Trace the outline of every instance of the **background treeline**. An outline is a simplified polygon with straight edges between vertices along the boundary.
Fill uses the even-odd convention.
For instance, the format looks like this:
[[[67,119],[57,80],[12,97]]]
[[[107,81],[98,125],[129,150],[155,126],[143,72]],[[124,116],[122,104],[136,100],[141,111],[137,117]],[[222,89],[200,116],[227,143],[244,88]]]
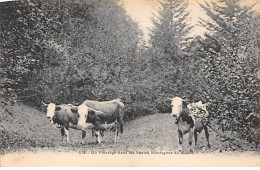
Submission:
[[[88,99],[108,100],[114,98],[122,97],[123,100],[130,102],[132,88],[130,79],[135,65],[137,46],[141,33],[136,24],[130,17],[126,15],[123,7],[119,6],[117,1],[100,0],[68,1],[22,1],[1,3],[1,45],[1,71],[4,77],[3,81],[4,93],[6,99],[14,99],[33,104],[40,105],[42,101],[60,103],[70,103],[79,104]]]
[[[106,100],[121,98],[126,105],[126,119],[131,119],[138,116],[160,112],[166,113],[171,111],[170,102],[166,100],[167,97],[184,96],[192,102],[202,101],[210,103],[209,109],[212,123],[219,133],[224,135],[228,132],[229,139],[238,138],[246,139],[257,147],[260,136],[259,110],[260,96],[260,80],[256,77],[259,70],[259,17],[253,10],[253,6],[242,5],[239,0],[223,1],[199,4],[201,8],[206,12],[208,19],[201,18],[199,25],[208,31],[202,36],[192,36],[193,26],[189,24],[190,15],[188,11],[188,1],[178,0],[157,1],[157,11],[152,18],[153,26],[150,30],[149,42],[145,43],[142,39],[142,32],[138,29],[138,25],[127,15],[123,7],[115,0],[80,0],[71,2],[66,0],[48,1],[36,1],[21,1],[0,3],[1,36],[1,83],[3,91],[4,104],[16,101],[22,101],[32,105],[40,106],[41,101],[59,103],[66,103],[79,104],[87,99]],[[252,111],[256,114],[249,119],[245,119]]]

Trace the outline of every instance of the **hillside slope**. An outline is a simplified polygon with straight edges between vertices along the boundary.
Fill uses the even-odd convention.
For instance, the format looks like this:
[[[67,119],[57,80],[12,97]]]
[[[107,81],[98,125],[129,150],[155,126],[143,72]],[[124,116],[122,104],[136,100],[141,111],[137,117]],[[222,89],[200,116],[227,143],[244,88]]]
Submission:
[[[96,140],[92,137],[90,129],[87,133],[87,141],[85,145],[80,145],[81,137],[81,131],[72,129],[70,129],[70,134],[71,142],[67,143],[61,140],[61,136],[60,131],[54,128],[46,118],[43,112],[22,104],[19,104],[14,107],[11,115],[7,113],[1,114],[1,127],[2,129],[0,135],[1,140],[0,144],[1,148],[1,153],[20,151],[25,150],[36,151],[40,149],[60,151],[67,151],[90,152],[94,150],[97,151],[127,151],[131,150],[140,151],[170,151],[175,152],[178,148],[178,144],[177,127],[174,123],[175,120],[168,114],[156,114],[142,117],[125,123],[123,135],[119,138],[119,143],[113,143],[113,133],[107,132],[105,134],[102,144],[96,144]],[[199,135],[198,142],[199,149],[196,149],[195,152],[214,152],[223,150],[236,150],[237,148],[229,144],[222,142],[220,138],[210,128],[210,141],[212,148],[208,149],[205,137],[204,131]],[[188,153],[188,135],[185,135],[183,147],[184,149],[184,153]]]

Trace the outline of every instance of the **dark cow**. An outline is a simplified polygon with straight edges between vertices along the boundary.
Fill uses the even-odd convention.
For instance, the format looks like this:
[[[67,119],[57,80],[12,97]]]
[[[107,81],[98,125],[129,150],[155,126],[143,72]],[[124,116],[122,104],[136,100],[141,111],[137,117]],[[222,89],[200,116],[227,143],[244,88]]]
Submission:
[[[68,143],[69,141],[70,143],[69,132],[69,128],[72,128],[78,130],[82,130],[82,142],[80,143],[84,144],[85,142],[86,130],[89,129],[94,128],[94,126],[92,123],[86,122],[84,129],[78,125],[78,119],[79,115],[78,114],[75,110],[77,110],[77,107],[70,104],[66,104],[56,105],[53,103],[48,104],[42,103],[47,106],[47,112],[46,116],[54,126],[56,128],[58,127],[55,125],[59,125],[61,129],[62,141],[65,134]],[[90,112],[95,112],[91,110]]]
[[[113,126],[115,134],[115,137],[114,142],[117,142],[118,134],[120,130],[121,134],[123,133],[123,119],[124,105],[121,101],[120,99],[115,99],[115,100],[99,102],[100,101],[87,100],[82,103],[78,108],[79,120],[77,124],[83,128],[87,125],[85,121],[94,123],[97,131],[97,137],[98,143],[101,143],[101,139],[100,130],[102,130],[102,124],[109,124]],[[95,111],[93,112],[88,112],[87,109]]]
[[[202,123],[199,121],[195,121],[195,120],[194,116],[190,114],[190,111],[188,107],[187,106],[187,101],[179,97],[175,97],[171,99],[172,103],[171,104],[172,108],[172,112],[171,114],[172,116],[177,118],[177,119],[176,123],[178,127],[179,145],[179,151],[182,151],[183,135],[187,133],[189,133],[189,140],[190,150],[192,153],[192,139],[195,132],[195,146],[197,142],[197,133],[199,133],[204,129],[208,143],[208,147],[210,147],[209,140],[209,135],[208,131],[207,126]]]

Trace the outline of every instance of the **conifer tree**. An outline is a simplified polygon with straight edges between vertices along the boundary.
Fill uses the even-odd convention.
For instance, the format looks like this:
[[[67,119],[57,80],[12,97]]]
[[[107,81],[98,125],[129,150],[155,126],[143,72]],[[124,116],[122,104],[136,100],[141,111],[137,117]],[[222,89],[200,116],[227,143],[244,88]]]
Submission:
[[[214,44],[220,47],[218,48],[207,47],[202,41],[204,47],[205,57],[203,70],[204,74],[212,88],[211,90],[212,106],[212,116],[217,119],[221,129],[224,131],[232,131],[240,137],[245,138],[252,142],[258,140],[256,133],[259,126],[252,125],[250,122],[245,119],[251,111],[259,115],[259,97],[260,99],[259,83],[256,74],[259,69],[259,18],[253,10],[253,6],[242,6],[240,0],[220,0],[217,2],[206,3],[200,5],[206,12],[210,19],[210,20],[201,19],[200,24],[207,29],[208,33],[204,35]]]
[[[174,0],[167,0],[163,1],[158,1],[157,15],[155,13],[152,19],[153,27],[150,31],[150,37],[149,44],[150,42],[149,56],[150,58],[149,63],[150,63],[149,67],[150,71],[149,72],[151,75],[149,77],[153,83],[152,83],[157,90],[158,94],[162,96],[162,97],[169,96],[173,93],[177,94],[184,95],[181,89],[183,83],[182,78],[180,72],[184,72],[182,71],[185,70],[185,63],[183,59],[187,57],[185,51],[187,46],[190,42],[191,38],[189,36],[190,32],[193,27],[189,24],[189,20],[188,1]]]
[[[174,0],[166,0],[164,1],[158,1],[159,6],[157,12],[158,14],[153,16],[152,21],[154,26],[151,30],[150,37],[150,41],[151,47],[160,50],[160,52],[166,55],[167,61],[171,60],[175,60],[179,57],[183,55],[182,51],[187,44],[187,40],[191,37],[188,36],[191,30],[192,26],[189,25],[187,21],[188,21],[190,13],[187,9],[188,5],[188,1]]]

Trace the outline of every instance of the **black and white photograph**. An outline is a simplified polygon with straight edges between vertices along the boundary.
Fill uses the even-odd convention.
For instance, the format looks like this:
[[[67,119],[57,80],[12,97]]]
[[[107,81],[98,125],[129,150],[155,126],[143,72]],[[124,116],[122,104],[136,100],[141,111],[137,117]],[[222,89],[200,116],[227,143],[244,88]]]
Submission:
[[[0,7],[0,153],[0,167],[62,167],[66,166],[83,167],[227,167],[260,167],[260,161],[260,4],[260,0],[24,0],[6,1],[0,0]]]

